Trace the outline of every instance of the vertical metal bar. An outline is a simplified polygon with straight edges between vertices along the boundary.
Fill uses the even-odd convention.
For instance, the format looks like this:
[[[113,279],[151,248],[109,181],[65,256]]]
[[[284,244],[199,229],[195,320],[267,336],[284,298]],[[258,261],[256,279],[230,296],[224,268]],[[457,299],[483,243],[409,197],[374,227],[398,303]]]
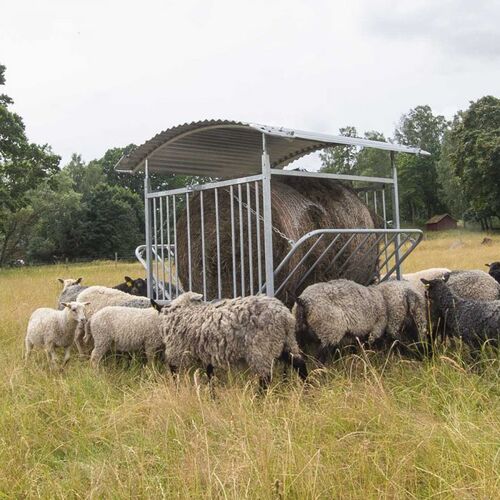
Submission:
[[[374,210],[375,214],[378,215],[377,197],[377,192],[375,189],[373,192]]]
[[[188,281],[189,291],[193,290],[192,289],[192,273],[191,250],[191,244],[190,221],[190,214],[189,197],[189,193],[186,193],[185,200],[186,198],[186,203],[187,225],[187,246],[188,246],[187,250],[188,254]]]
[[[263,200],[264,236],[265,273],[266,281],[266,296],[274,296],[274,276],[273,253],[272,228],[272,213],[271,180],[271,172],[270,159],[267,151],[266,138],[265,132],[262,135],[263,146],[262,159],[262,178]]]
[[[233,297],[236,298],[237,296],[236,270],[236,266],[235,243],[235,232],[234,209],[234,193],[233,184],[230,187],[230,201],[231,223],[231,237],[232,259],[232,265],[233,287]]]
[[[154,237],[154,248],[155,266],[156,270],[155,275],[155,294],[154,298],[157,299],[159,298],[158,288],[159,274],[159,267],[158,244],[158,237],[157,214],[157,199],[153,197],[153,215]]]
[[[257,180],[255,183],[255,203],[256,209],[255,211],[256,215],[255,219],[256,223],[257,255],[258,277],[259,293],[262,289],[262,276],[261,253],[261,248],[260,225],[260,211],[259,188],[259,183]]]
[[[215,208],[216,230],[216,241],[217,263],[217,284],[218,296],[217,294],[218,299],[222,299],[221,278],[221,266],[220,243],[220,235],[219,218],[218,195],[218,188],[215,188],[214,192],[215,200]]]
[[[172,262],[173,258],[171,248],[171,242],[170,219],[170,196],[166,196],[166,207],[167,229],[167,246],[168,250],[169,268],[168,278],[169,280],[169,298],[172,299],[172,279],[173,281],[172,272]]]
[[[247,199],[247,212],[248,246],[248,257],[249,279],[249,292],[252,296],[254,292],[253,273],[253,269],[252,240],[251,215],[251,204],[250,183],[246,183]]]
[[[387,229],[387,221],[386,206],[385,187],[384,185],[382,192],[382,207],[383,211],[384,229]],[[387,234],[385,234],[384,236],[385,254],[386,260],[387,262],[388,250],[388,243]],[[388,263],[386,263],[386,274],[389,270]]]
[[[395,161],[395,155],[393,151],[390,152],[391,163],[393,178],[393,207],[394,217],[395,229],[400,229],[399,202],[398,179],[397,171]],[[396,240],[396,252],[395,256],[396,260],[396,270],[397,280],[401,279],[400,258],[399,248],[400,244],[400,237],[398,233]]]
[[[205,255],[205,244],[204,221],[204,192],[200,190],[200,198],[201,232],[202,254],[202,274],[203,292],[203,296],[204,300],[207,300],[206,291],[206,278]]]
[[[160,243],[161,253],[162,275],[162,280],[163,286],[161,287],[162,293],[162,299],[165,300],[165,282],[166,284],[165,277],[165,254],[164,249],[165,251],[164,238],[164,229],[163,206],[163,198],[161,197],[159,198],[160,218]]]
[[[146,241],[147,287],[147,293],[149,298],[153,298],[153,280],[152,257],[152,245],[151,222],[151,215],[150,200],[148,196],[150,188],[148,160],[146,157],[145,162],[144,193],[145,201],[145,237]]]
[[[176,196],[174,195],[172,196],[173,210],[173,215],[174,237],[174,257],[175,273],[176,279],[175,283],[176,289],[176,298],[179,294],[179,287],[178,264],[178,257],[177,236],[177,232],[176,209]]]
[[[243,214],[242,213],[242,191],[241,184],[238,184],[238,206],[239,222],[240,244],[240,259],[241,281],[241,296],[246,296],[245,279],[245,262],[244,239]]]

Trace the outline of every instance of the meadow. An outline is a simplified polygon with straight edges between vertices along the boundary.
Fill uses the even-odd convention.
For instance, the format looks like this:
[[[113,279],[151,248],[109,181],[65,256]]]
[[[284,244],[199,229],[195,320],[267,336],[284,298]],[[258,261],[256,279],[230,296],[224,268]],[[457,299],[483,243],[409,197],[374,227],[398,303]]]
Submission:
[[[462,351],[443,346],[434,358],[421,361],[403,358],[396,354],[366,352],[344,357],[326,369],[313,370],[311,386],[304,388],[296,379],[276,380],[266,396],[257,395],[255,382],[245,373],[220,374],[212,398],[203,375],[184,374],[177,386],[165,370],[110,359],[97,372],[75,353],[64,371],[50,371],[43,353],[37,353],[25,364],[22,358],[24,337],[29,314],[38,306],[54,306],[60,289],[57,277],[84,277],[86,284],[115,285],[126,275],[137,276],[144,274],[139,264],[97,262],[89,264],[0,270],[0,498],[265,498],[288,499],[338,498],[500,498],[500,376],[498,353],[484,353],[480,370],[470,368]],[[444,266],[456,269],[485,269],[484,263],[500,259],[500,236],[492,236],[493,246],[480,245],[485,234],[456,232],[430,235],[404,264],[405,272]]]

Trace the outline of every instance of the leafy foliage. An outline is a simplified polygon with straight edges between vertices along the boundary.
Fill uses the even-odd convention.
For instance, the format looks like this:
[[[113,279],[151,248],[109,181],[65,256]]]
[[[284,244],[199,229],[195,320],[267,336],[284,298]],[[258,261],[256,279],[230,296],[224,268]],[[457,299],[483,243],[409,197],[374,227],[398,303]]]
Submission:
[[[451,135],[451,140],[455,143],[454,152],[450,154],[456,175],[462,179],[465,198],[468,200],[468,207],[471,215],[478,219],[485,219],[492,216],[500,216],[500,99],[490,96],[486,96],[470,104],[469,109],[459,114],[454,124]]]

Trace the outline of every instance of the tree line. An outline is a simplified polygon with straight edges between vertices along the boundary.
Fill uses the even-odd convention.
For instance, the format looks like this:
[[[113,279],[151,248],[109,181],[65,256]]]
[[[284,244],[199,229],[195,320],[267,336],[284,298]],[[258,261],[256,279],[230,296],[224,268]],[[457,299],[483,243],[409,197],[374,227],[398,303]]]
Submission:
[[[432,216],[446,212],[459,219],[477,222],[484,229],[492,229],[492,218],[500,216],[500,99],[492,96],[486,96],[470,103],[468,109],[458,112],[450,122],[444,116],[434,114],[429,105],[418,106],[402,115],[392,138],[387,138],[380,132],[370,131],[363,134],[366,139],[380,140],[418,147],[429,152],[431,156],[400,154],[396,156],[399,184],[400,211],[402,220],[413,225],[421,225]],[[343,146],[326,149],[321,155],[322,171],[337,173],[386,177],[391,175],[390,157],[386,152],[374,149]],[[348,126],[340,129],[340,134],[355,137],[357,133],[356,127]]]
[[[27,138],[22,118],[10,109],[14,101],[8,96],[0,93],[0,267],[20,258],[33,262],[49,262],[60,259],[111,258],[116,254],[132,257],[135,247],[144,242],[144,216],[143,179],[139,176],[118,173],[113,169],[121,156],[131,151],[136,145],[109,149],[103,157],[86,163],[75,153],[68,164],[61,166],[61,158],[47,145],[32,144]],[[399,154],[397,160],[400,183],[400,202],[402,219],[413,224],[421,222],[432,215],[446,211],[459,218],[475,219],[488,229],[491,217],[500,215],[500,100],[490,95],[471,103],[467,110],[459,112],[451,122],[433,112],[429,106],[418,106],[402,116],[391,140],[404,144],[418,146],[430,152],[430,157]],[[321,155],[322,171],[377,176],[390,176],[390,160],[386,151],[341,146],[325,150]],[[180,176],[153,176],[151,180],[154,189],[168,189],[184,185],[186,179]],[[373,131],[363,134],[367,139],[388,140],[382,133]],[[356,136],[357,132],[353,126],[340,129],[341,135]],[[0,65],[0,86],[5,84],[5,66]]]

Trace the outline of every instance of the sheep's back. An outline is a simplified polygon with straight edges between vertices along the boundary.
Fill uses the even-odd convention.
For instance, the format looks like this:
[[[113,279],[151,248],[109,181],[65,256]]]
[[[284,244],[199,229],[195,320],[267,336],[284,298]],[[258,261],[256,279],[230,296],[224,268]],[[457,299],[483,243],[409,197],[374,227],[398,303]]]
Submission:
[[[468,270],[464,271],[455,271],[451,272],[447,283],[450,289],[453,293],[461,298],[469,300],[475,300],[490,301],[500,299],[500,284],[486,272],[479,270]]]

